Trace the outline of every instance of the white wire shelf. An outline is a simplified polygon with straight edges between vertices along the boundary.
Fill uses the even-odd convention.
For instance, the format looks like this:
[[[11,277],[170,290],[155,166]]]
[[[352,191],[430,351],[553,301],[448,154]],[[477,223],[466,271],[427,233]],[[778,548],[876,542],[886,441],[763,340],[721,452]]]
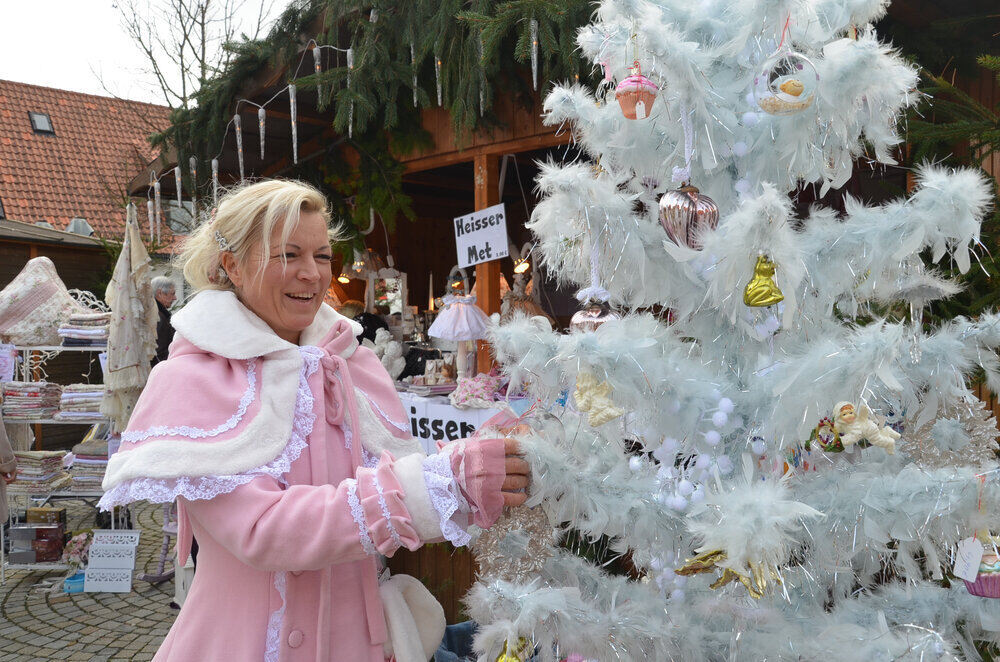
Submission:
[[[70,352],[103,352],[107,351],[107,346],[72,346],[50,345],[44,346],[15,346],[15,350],[20,352],[25,351],[47,351]]]
[[[54,419],[13,419],[8,417],[4,419],[6,424],[11,425],[19,423],[24,424],[39,424],[72,425],[90,425],[109,422],[110,419],[105,417],[89,419],[68,420]]]

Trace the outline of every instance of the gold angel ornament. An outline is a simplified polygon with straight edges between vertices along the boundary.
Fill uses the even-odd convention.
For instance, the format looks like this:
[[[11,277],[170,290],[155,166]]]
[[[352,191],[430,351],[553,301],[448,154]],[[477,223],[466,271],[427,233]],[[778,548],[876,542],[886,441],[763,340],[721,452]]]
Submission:
[[[745,305],[753,307],[767,307],[776,304],[784,299],[783,294],[774,281],[774,277],[776,269],[775,265],[767,255],[760,254],[754,267],[754,275],[745,288],[743,298]]]

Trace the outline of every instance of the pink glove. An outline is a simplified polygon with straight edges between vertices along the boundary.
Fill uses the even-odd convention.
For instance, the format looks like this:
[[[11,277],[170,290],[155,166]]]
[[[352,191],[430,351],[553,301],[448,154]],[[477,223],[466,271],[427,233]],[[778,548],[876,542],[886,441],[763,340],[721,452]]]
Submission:
[[[504,439],[469,439],[452,444],[451,453],[451,468],[464,498],[471,508],[474,523],[481,528],[489,528],[500,516],[503,506],[502,486],[506,475],[505,462]]]

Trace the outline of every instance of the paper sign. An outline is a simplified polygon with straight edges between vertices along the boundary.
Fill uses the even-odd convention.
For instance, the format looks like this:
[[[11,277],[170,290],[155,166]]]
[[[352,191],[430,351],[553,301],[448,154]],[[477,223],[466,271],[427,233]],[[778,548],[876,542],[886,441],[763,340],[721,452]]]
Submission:
[[[953,571],[954,575],[967,581],[972,582],[976,581],[980,565],[984,552],[984,547],[982,543],[974,538],[970,537],[960,542],[957,549],[955,566]]]
[[[505,207],[503,203],[466,215],[455,218],[454,225],[458,265],[463,268],[484,262],[507,257],[509,253],[507,236]]]
[[[412,435],[421,441],[425,451],[429,454],[437,453],[436,445],[438,441],[447,443],[472,436],[475,430],[490,418],[498,413],[498,409],[473,409],[461,410],[454,407],[444,398],[423,397],[408,393],[400,393],[400,398],[409,417]]]
[[[107,366],[108,356],[107,352],[100,352],[98,356],[102,371],[103,375],[107,376]]]
[[[15,368],[15,346],[10,344],[0,344],[0,382],[4,382],[13,381]]]

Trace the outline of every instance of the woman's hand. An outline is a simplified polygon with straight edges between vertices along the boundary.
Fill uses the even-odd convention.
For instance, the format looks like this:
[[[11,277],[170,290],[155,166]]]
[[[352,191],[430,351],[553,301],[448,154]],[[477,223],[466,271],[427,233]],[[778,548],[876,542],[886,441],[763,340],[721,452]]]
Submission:
[[[527,493],[524,489],[528,487],[530,480],[530,466],[522,457],[520,445],[517,440],[509,437],[504,440],[505,460],[505,478],[502,485],[502,494],[505,506],[510,507],[522,505],[527,499]]]
[[[9,485],[15,481],[17,476],[16,472],[3,473],[1,474],[5,483]]]

